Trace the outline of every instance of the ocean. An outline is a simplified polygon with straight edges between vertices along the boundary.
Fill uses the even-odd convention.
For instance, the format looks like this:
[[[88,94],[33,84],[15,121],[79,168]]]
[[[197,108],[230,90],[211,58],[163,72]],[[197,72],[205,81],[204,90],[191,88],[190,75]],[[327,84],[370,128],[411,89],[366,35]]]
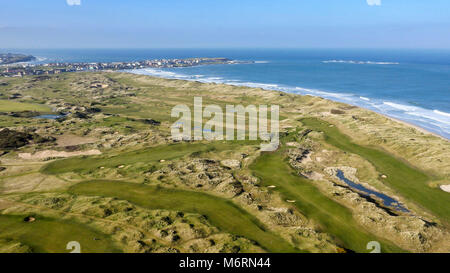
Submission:
[[[367,50],[345,49],[198,49],[133,49],[37,50],[16,50],[7,51],[31,54],[39,58],[40,62],[105,62],[141,60],[159,58],[222,57],[233,59],[255,61],[251,64],[219,65],[164,69],[139,69],[130,72],[161,77],[249,86],[282,91],[292,93],[318,96],[366,108],[416,125],[450,140],[450,50]]]

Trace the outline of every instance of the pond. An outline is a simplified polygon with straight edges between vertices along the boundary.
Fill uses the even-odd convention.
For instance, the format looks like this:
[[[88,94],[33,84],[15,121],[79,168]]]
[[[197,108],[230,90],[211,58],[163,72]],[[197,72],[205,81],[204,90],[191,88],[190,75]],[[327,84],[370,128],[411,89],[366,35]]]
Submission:
[[[41,115],[33,117],[35,118],[44,119],[49,119],[56,120],[56,119],[64,117],[63,115],[49,114],[45,115]]]
[[[388,196],[384,194],[367,188],[360,184],[354,182],[345,177],[344,172],[341,170],[337,170],[337,177],[342,181],[352,188],[364,193],[364,194],[369,195],[367,196],[373,195],[377,197],[382,200],[384,205],[390,207],[391,207],[398,211],[405,212],[409,212],[409,210],[407,209],[395,199]]]

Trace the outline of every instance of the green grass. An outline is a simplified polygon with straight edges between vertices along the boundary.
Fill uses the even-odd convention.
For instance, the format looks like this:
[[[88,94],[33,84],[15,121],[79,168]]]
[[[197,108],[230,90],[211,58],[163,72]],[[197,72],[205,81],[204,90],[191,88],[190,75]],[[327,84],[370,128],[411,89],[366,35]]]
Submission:
[[[138,118],[151,118],[162,122],[171,120],[170,112],[172,107],[158,102],[148,102],[144,105],[128,102],[125,101],[121,103],[117,102],[117,106],[115,103],[108,101],[108,106],[102,106],[100,107],[104,113],[113,114],[117,114],[122,116]]]
[[[137,120],[132,120],[128,118],[120,116],[114,116],[105,118],[101,121],[97,120],[94,121],[90,120],[82,126],[91,127],[108,127],[116,131],[126,134],[136,132],[142,130],[147,129],[151,126]]]
[[[78,157],[61,160],[50,163],[43,167],[41,171],[47,174],[58,174],[70,172],[82,172],[91,171],[99,168],[100,167],[108,167],[112,168],[121,165],[128,165],[138,163],[144,163],[153,164],[157,163],[161,160],[172,160],[196,153],[200,153],[212,151],[217,151],[230,150],[239,146],[240,145],[247,145],[257,142],[245,141],[236,141],[234,142],[190,143],[183,143],[164,145],[137,150],[135,151],[122,153],[118,155],[110,156]]]
[[[91,253],[120,252],[110,240],[109,236],[89,228],[82,224],[71,221],[48,218],[37,216],[35,222],[28,223],[23,220],[25,216],[11,215],[0,215],[0,241],[18,241],[30,247],[33,252],[42,253],[68,253],[71,251],[66,249],[66,245],[71,241],[76,241],[80,243],[82,253]]]
[[[353,143],[349,137],[343,134],[335,127],[329,127],[330,123],[313,118],[309,118],[300,120],[305,126],[317,131],[324,132],[326,142],[346,152],[357,154],[372,163],[379,172],[386,175],[388,179],[383,179],[383,182],[389,185],[401,195],[414,202],[420,205],[446,222],[450,223],[450,195],[437,188],[430,188],[427,183],[431,179],[426,174],[413,167],[401,160],[396,158],[388,153],[375,148],[367,147]]]
[[[333,236],[335,240],[345,248],[358,252],[369,252],[366,248],[367,243],[371,241],[379,241],[382,245],[382,252],[403,252],[401,249],[368,233],[359,225],[355,221],[350,210],[325,196],[314,186],[306,179],[300,177],[294,173],[292,169],[284,159],[281,151],[273,153],[263,153],[250,167],[256,176],[259,177],[263,185],[268,186],[273,185],[277,186],[274,190],[280,192],[285,199],[297,201],[294,204],[307,218],[315,220],[325,232]]]
[[[123,182],[95,181],[90,182],[85,182],[72,186],[69,190],[69,192],[80,195],[88,195],[119,198],[149,209],[159,209],[176,210],[186,212],[197,213],[206,216],[210,223],[224,231],[232,234],[239,235],[252,240],[268,251],[273,252],[299,252],[294,247],[280,237],[267,230],[255,217],[228,200],[203,193],[181,190],[169,189],[153,186]]]
[[[0,112],[15,112],[26,111],[47,112],[51,112],[51,108],[49,106],[41,104],[26,103],[7,100],[0,100]]]

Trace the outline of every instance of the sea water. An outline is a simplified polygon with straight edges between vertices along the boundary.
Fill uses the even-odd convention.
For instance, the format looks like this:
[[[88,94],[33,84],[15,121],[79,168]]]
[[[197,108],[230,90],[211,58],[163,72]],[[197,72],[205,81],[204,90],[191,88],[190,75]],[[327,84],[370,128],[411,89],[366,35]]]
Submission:
[[[156,69],[151,68],[130,71],[130,72],[161,77],[239,85],[271,89],[300,94],[318,96],[359,106],[414,124],[450,139],[450,50],[404,50],[308,49],[91,49],[87,50],[18,50],[14,51],[31,54],[40,58],[41,62],[59,61],[64,62],[99,62],[132,61],[159,58],[221,57],[240,60],[255,61],[250,64],[214,65],[180,68]]]

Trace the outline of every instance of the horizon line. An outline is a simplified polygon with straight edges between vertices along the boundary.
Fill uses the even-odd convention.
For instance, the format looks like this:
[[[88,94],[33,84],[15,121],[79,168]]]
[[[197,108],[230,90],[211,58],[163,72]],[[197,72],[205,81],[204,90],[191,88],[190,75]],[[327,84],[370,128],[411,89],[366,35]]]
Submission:
[[[164,49],[169,50],[173,49],[184,50],[202,49],[211,50],[216,50],[220,49],[233,50],[249,49],[266,50],[288,49],[293,50],[450,50],[450,48],[426,47],[416,47],[418,48],[410,47],[258,47],[253,47],[10,47],[0,48],[0,50],[127,50],[131,49],[136,50],[160,50]]]

